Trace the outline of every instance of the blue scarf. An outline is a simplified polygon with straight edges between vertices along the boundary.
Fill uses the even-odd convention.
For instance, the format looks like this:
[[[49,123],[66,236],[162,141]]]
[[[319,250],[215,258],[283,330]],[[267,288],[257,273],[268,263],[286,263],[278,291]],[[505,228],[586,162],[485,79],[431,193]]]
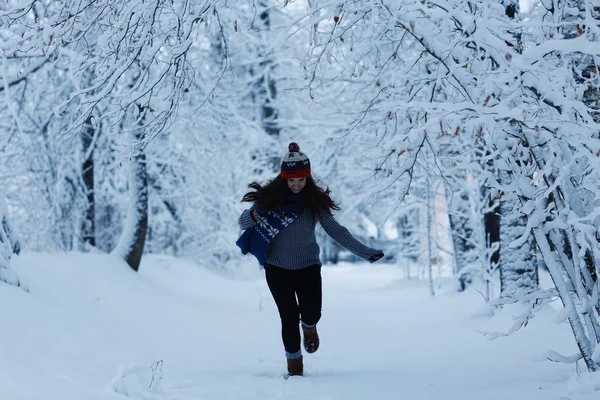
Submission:
[[[286,196],[286,201],[282,210],[274,210],[266,212],[259,210],[259,217],[257,223],[253,226],[245,230],[235,244],[241,249],[243,255],[250,253],[256,257],[260,265],[264,265],[266,258],[267,249],[274,237],[293,222],[302,211],[304,204],[304,199],[301,193],[295,194],[290,191]]]

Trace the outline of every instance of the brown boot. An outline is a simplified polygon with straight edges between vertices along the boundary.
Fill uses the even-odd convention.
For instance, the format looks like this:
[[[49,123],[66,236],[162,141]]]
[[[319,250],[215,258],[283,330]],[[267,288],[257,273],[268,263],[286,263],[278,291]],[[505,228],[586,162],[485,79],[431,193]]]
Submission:
[[[300,357],[293,359],[287,359],[287,364],[288,372],[289,376],[302,376],[303,374],[303,358],[301,355]]]
[[[316,352],[319,346],[319,338],[316,327],[308,328],[302,324],[302,328],[304,336],[303,339],[303,344],[305,349],[307,353],[312,353]]]

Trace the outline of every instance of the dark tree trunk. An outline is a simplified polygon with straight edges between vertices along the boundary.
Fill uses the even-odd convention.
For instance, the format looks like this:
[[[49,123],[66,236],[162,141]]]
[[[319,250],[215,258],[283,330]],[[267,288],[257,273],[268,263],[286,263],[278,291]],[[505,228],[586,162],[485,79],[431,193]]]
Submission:
[[[96,246],[95,211],[94,164],[94,139],[95,131],[92,125],[91,116],[86,120],[81,137],[82,147],[84,158],[82,169],[82,179],[87,201],[83,220],[81,226],[81,235],[83,245]]]
[[[496,200],[490,199],[488,205],[490,209],[484,216],[484,229],[486,237],[486,247],[491,248],[494,243],[500,243],[500,220],[501,222],[499,206]],[[498,265],[500,261],[500,248],[498,248],[492,255],[490,260],[493,267]]]

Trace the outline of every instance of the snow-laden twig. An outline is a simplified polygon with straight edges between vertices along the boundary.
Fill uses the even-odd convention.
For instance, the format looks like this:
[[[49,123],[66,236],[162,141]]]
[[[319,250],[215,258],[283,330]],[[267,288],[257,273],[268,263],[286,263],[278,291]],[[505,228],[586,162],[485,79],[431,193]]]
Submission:
[[[547,350],[545,353],[535,358],[535,360],[539,361],[548,360],[553,362],[571,364],[575,363],[581,359],[582,359],[582,355],[579,353],[573,355],[567,356],[562,355],[559,353],[552,350]]]

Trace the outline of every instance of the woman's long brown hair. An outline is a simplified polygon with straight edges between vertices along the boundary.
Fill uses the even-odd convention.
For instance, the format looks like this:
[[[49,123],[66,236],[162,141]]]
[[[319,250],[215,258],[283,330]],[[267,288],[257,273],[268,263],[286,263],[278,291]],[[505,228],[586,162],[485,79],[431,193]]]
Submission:
[[[266,211],[279,210],[285,205],[286,194],[289,190],[286,179],[278,176],[271,180],[264,186],[262,186],[256,182],[249,183],[248,187],[254,189],[254,191],[249,192],[244,195],[241,202],[254,202],[262,209]],[[306,177],[306,184],[302,191],[306,200],[306,204],[311,211],[313,216],[313,225],[316,225],[316,217],[319,212],[332,215],[331,210],[338,210],[341,208],[331,200],[329,188],[323,189],[317,186],[312,176]]]

